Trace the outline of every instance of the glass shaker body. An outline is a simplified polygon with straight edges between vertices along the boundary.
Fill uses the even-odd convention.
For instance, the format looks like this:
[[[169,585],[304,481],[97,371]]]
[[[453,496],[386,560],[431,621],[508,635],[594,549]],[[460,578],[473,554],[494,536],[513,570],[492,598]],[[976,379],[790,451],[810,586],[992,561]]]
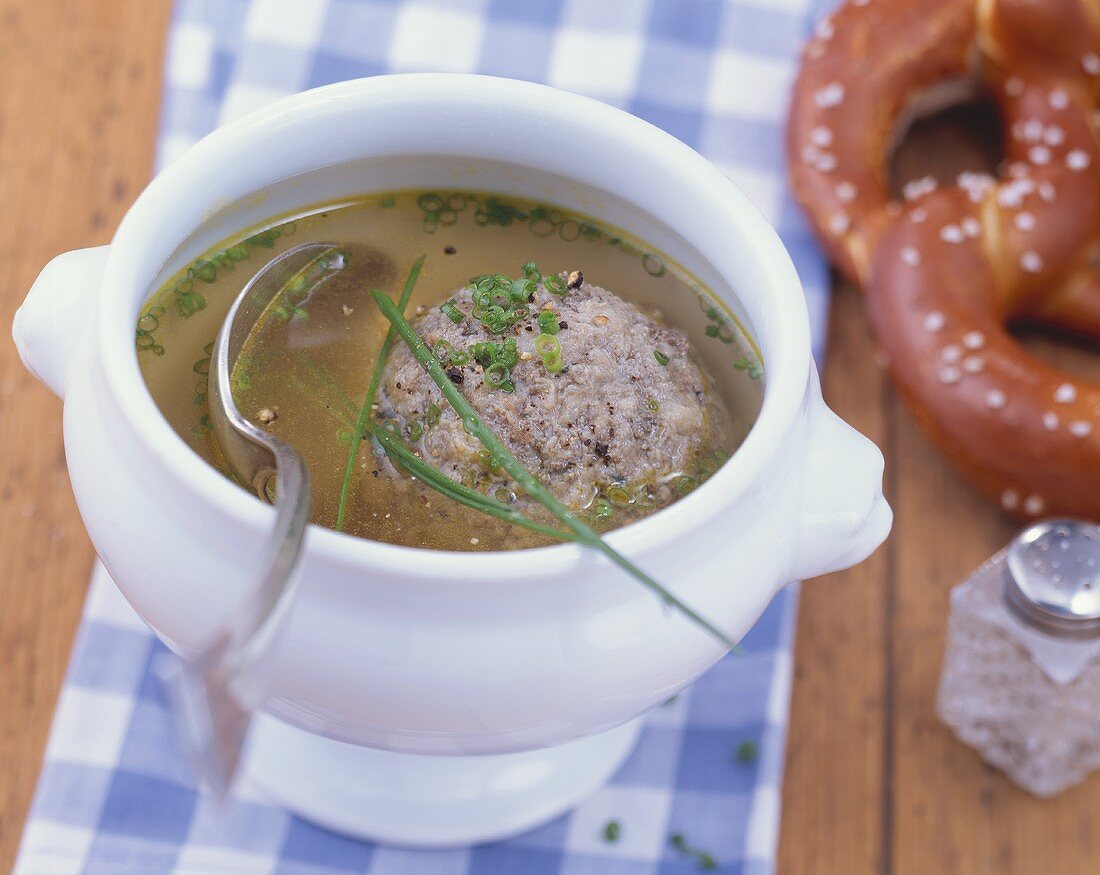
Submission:
[[[947,646],[937,702],[938,715],[960,738],[1027,791],[1039,796],[1052,796],[1081,780],[1100,765],[1100,527],[1074,520],[1052,520],[1033,525],[952,591]]]

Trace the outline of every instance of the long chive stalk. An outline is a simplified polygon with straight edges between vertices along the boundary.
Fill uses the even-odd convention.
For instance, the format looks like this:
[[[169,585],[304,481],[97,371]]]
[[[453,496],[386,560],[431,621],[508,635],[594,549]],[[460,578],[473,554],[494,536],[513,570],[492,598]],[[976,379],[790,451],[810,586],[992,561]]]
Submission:
[[[678,610],[729,648],[736,646],[725,634],[606,543],[599,534],[568,510],[534,475],[530,473],[488,426],[481,419],[462,393],[448,377],[438,359],[404,316],[401,308],[380,291],[372,289],[371,293],[383,314],[410,349],[414,356],[459,415],[467,431],[478,439],[488,452],[526,493],[540,503],[572,533],[574,540],[601,552],[610,560],[661,597],[666,604]]]
[[[393,463],[443,496],[485,514],[559,540],[575,540],[571,532],[542,524],[528,518],[516,509],[451,479],[425,461],[408,447],[398,435],[369,421],[364,428],[364,435],[374,438]],[[341,387],[320,365],[311,361],[314,384],[310,384],[300,377],[293,377],[305,395],[317,394],[320,389],[330,388],[332,400],[352,407],[352,415],[356,415],[351,401],[344,395]],[[326,412],[339,423],[353,431],[354,425],[351,418],[326,405]]]
[[[390,326],[384,339],[365,399],[360,410],[358,419],[353,433],[339,499],[335,529],[339,533],[343,528],[350,488],[363,435],[370,419],[372,408],[380,383],[386,357],[395,339],[394,327]],[[420,256],[414,263],[406,280],[401,296],[397,305],[399,313],[403,314],[414,289],[427,254]]]
[[[393,463],[404,468],[411,474],[430,488],[459,503],[490,516],[524,527],[541,534],[561,540],[576,540],[575,536],[570,532],[541,524],[523,515],[519,511],[451,479],[422,459],[406,446],[401,439],[384,428],[368,426],[368,431],[381,446]]]
[[[296,359],[315,384],[308,389],[307,394],[327,393],[327,397],[336,407],[326,405],[327,413],[354,432],[360,426],[359,438],[369,435],[379,443],[388,457],[433,490],[452,500],[485,514],[559,540],[572,540],[573,536],[570,532],[542,524],[528,518],[517,510],[451,479],[425,461],[408,448],[400,437],[384,428],[375,427],[368,416],[363,422],[362,412],[346,394],[340,385],[321,364],[304,352],[299,352]],[[377,392],[388,348],[396,337],[391,330],[390,344],[384,344],[367,393],[365,409],[370,410]],[[403,299],[406,303],[417,276],[411,274]],[[355,446],[352,457],[357,459],[359,446]],[[296,378],[303,386],[307,385],[303,378]],[[359,415],[360,421],[352,421]],[[419,268],[419,261],[413,270]]]

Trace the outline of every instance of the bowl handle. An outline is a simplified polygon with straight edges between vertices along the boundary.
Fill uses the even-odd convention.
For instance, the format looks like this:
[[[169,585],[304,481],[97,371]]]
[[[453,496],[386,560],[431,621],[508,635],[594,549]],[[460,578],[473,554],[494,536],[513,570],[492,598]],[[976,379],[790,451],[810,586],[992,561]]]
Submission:
[[[15,343],[24,365],[59,397],[64,397],[66,378],[76,341],[89,323],[87,301],[98,296],[109,247],[101,246],[67,252],[55,257],[44,267],[15,316],[12,330]]]
[[[847,568],[864,560],[886,539],[892,525],[892,512],[882,493],[883,457],[878,447],[835,414],[825,403],[821,395],[819,378],[814,367],[808,389],[809,420],[808,447],[798,534],[790,579],[803,579]]]

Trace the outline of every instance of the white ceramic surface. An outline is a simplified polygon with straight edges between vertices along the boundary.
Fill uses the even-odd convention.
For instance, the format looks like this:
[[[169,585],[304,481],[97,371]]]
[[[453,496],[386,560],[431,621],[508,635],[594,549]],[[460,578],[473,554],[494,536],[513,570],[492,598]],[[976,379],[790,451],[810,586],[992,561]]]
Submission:
[[[461,757],[389,753],[325,738],[262,714],[253,726],[243,779],[259,794],[326,828],[360,838],[409,847],[446,848],[494,841],[524,832],[560,815],[591,796],[619,769],[638,741],[642,717],[602,733],[586,736],[554,747],[492,755]]]
[[[110,246],[61,255],[46,267],[15,319],[14,336],[27,365],[64,399],[65,445],[76,498],[96,550],[131,603],[169,645],[184,652],[197,646],[248,588],[274,512],[203,463],[170,429],[145,389],[136,360],[133,325],[155,282],[234,231],[275,214],[352,194],[413,186],[485,189],[547,200],[626,228],[737,297],[730,301],[761,345],[767,377],[764,405],[753,431],[731,460],[704,485],[663,512],[611,534],[609,541],[735,638],[744,634],[783,583],[858,563],[886,538],[892,515],[881,494],[882,454],[824,407],[810,351],[808,317],[796,272],[775,233],[734,185],[694,151],[652,126],[600,103],[532,84],[474,76],[410,75],[347,82],[280,101],[212,134],[157,177],[130,209]],[[331,738],[388,751],[422,754],[498,754],[555,745],[617,727],[678,691],[723,655],[718,644],[603,559],[572,544],[516,553],[462,554],[384,546],[311,526],[303,557],[301,590],[276,670],[270,714]]]

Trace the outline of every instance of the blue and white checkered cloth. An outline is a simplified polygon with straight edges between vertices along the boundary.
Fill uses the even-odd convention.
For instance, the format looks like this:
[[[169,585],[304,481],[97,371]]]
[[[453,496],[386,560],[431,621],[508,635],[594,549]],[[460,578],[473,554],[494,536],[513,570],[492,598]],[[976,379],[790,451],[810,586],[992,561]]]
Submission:
[[[652,712],[637,749],[608,786],[573,812],[523,836],[491,845],[435,852],[388,848],[339,837],[295,818],[243,786],[227,809],[199,793],[177,746],[155,666],[170,657],[97,566],[16,868],[16,875],[332,875],[357,872],[378,875],[670,875],[698,870],[666,840],[677,831],[718,858],[720,872],[760,875],[774,871],[785,733],[789,704],[796,588],[782,592],[743,642],[744,654],[726,658],[674,701]],[[339,80],[386,72],[432,70],[476,72],[534,80],[597,97],[651,121],[698,149],[737,182],[781,232],[806,285],[818,353],[825,323],[827,268],[785,189],[781,127],[798,50],[818,0],[291,0],[177,0],[170,37],[158,164],[164,165],[215,126],[282,95]],[[603,828],[612,818],[623,824],[619,842],[605,842]],[[755,743],[759,755],[748,763],[735,754],[746,741]]]

